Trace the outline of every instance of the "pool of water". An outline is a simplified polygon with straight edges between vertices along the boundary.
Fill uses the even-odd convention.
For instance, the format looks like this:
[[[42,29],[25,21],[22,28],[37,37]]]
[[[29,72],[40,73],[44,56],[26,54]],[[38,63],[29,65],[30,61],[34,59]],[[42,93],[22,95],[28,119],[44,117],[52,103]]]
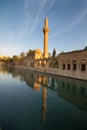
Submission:
[[[87,129],[87,82],[85,81],[78,80],[49,75],[31,71],[22,69],[12,68],[1,68],[0,71],[0,130],[82,130]]]

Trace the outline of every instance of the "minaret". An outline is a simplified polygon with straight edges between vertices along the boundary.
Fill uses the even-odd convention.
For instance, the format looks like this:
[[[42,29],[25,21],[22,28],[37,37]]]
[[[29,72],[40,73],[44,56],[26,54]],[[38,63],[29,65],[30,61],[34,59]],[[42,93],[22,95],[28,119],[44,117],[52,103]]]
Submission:
[[[48,25],[48,18],[46,17],[43,30],[44,36],[44,58],[48,58],[48,32],[50,31]]]

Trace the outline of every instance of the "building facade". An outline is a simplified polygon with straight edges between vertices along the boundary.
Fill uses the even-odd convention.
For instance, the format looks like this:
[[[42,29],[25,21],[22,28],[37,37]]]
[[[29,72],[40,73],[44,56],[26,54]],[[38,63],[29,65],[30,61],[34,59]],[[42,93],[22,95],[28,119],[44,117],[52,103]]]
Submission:
[[[85,79],[87,79],[87,50],[83,49],[83,50],[74,51],[65,53],[62,53],[58,55],[58,66],[59,64],[58,68],[60,69],[60,73],[61,73],[65,76],[76,78]]]
[[[50,30],[49,29],[48,22],[48,18],[46,18],[44,24],[43,32],[44,34],[43,52],[42,54],[42,51],[40,49],[32,50],[29,51],[26,57],[25,57],[19,61],[18,61],[14,64],[17,66],[21,66],[26,67],[31,69],[31,68],[37,71],[45,72],[46,73],[53,74],[57,75],[64,76],[72,78],[76,78],[80,79],[87,80],[87,49],[80,50],[76,51],[73,51],[65,53],[61,53],[56,57],[49,57],[48,52],[48,34]]]

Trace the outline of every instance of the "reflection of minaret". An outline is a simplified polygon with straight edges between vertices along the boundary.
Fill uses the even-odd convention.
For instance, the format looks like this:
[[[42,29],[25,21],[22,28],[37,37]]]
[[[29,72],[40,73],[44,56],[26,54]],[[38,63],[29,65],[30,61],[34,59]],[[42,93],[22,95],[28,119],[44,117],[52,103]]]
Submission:
[[[42,114],[43,118],[43,121],[45,124],[46,120],[46,113],[47,109],[46,105],[46,101],[47,95],[46,97],[47,89],[46,87],[43,87],[42,94],[42,104],[43,102],[42,108],[42,112],[43,116]]]
[[[45,75],[42,80],[45,87],[46,85],[47,87],[48,82],[47,81],[47,77]]]
[[[44,58],[48,58],[48,32],[50,31],[48,25],[48,18],[46,17],[44,26],[43,30],[44,36]]]

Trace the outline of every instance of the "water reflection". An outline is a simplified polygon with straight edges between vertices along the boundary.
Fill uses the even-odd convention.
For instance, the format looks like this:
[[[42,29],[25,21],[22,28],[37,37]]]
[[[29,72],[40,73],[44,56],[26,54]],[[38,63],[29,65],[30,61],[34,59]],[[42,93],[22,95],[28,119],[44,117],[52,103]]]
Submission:
[[[37,119],[43,122],[42,123],[45,125],[45,130],[48,130],[48,128],[51,130],[55,129],[56,127],[61,129],[64,128],[64,130],[69,128],[70,129],[76,127],[76,122],[78,124],[77,127],[80,128],[79,126],[84,127],[86,126],[87,112],[87,82],[85,81],[78,80],[60,77],[43,74],[38,72],[34,72],[27,70],[15,68],[5,68],[1,70],[1,73],[10,73],[14,79],[20,79],[21,83],[25,83],[27,87],[26,88],[30,89],[36,93],[32,93],[26,92],[27,94],[27,98],[28,96],[31,98],[26,99],[26,95],[25,98],[23,96],[22,98],[23,90],[21,96],[19,93],[21,91],[20,89],[18,90],[14,89],[17,95],[16,99],[19,100],[18,103],[19,106],[22,106],[21,109],[22,109],[21,112],[20,116],[25,111],[24,116],[23,114],[24,119],[24,123],[28,121],[29,120],[30,122],[34,122],[35,127],[33,129],[39,130],[44,128],[36,128],[36,121],[38,125],[38,122],[36,118],[37,117],[42,119]],[[35,99],[36,97],[36,95],[32,101],[32,97],[28,95],[30,94],[39,94],[41,91],[41,95],[39,95],[40,98]],[[13,103],[13,99],[11,103],[14,111],[15,108]],[[38,113],[39,112],[31,112],[33,111],[37,111],[36,109],[40,112],[41,118]],[[14,95],[14,100],[15,105],[17,103]],[[66,110],[66,105],[65,105],[62,103],[68,104],[69,108],[68,106]],[[33,118],[31,121],[32,114],[33,113],[34,120]],[[36,108],[33,107],[33,103],[34,103],[36,107]],[[17,114],[19,109],[19,113],[20,111],[20,107],[19,108],[17,111]],[[75,109],[74,109],[74,105],[77,109]],[[41,125],[41,122],[40,121],[39,126]],[[15,117],[19,119],[19,118],[15,116],[12,117]],[[78,110],[79,108],[80,112],[78,112]],[[21,117],[20,121],[20,123],[22,119]],[[79,123],[79,122],[83,124],[82,125],[80,124]],[[24,86],[23,89],[25,92]],[[72,111],[73,109],[75,110],[76,111]],[[85,109],[86,115],[84,112]],[[10,110],[11,111],[12,111],[11,107]],[[28,123],[25,124],[29,125]],[[10,101],[10,96],[9,99]],[[40,101],[41,98],[41,103]],[[35,116],[34,113],[36,114]],[[29,102],[30,100],[30,104]],[[29,113],[29,117],[28,115]],[[63,126],[62,124],[63,122]]]
[[[36,91],[40,91],[41,87],[43,89],[42,98],[42,99],[46,100],[46,95],[47,88],[51,90],[56,91],[57,94],[65,100],[77,106],[81,109],[83,109],[87,110],[87,82],[85,81],[78,80],[66,78],[60,77],[52,77],[51,75],[51,77],[45,74],[40,73],[38,72],[34,72],[27,70],[15,68],[8,68],[7,70],[6,68],[6,72],[8,69],[8,72],[12,73],[12,77],[14,78],[19,77],[22,82],[24,82],[30,87]],[[46,101],[43,101],[45,105],[46,105]],[[43,96],[44,94],[45,96]]]
[[[41,107],[42,111],[42,116],[44,124],[46,121],[46,115],[47,107],[46,103],[47,93],[47,88],[45,87],[43,87],[42,94],[42,109]]]
[[[87,82],[78,80],[73,80],[65,78],[64,77],[63,82],[61,78],[59,78],[59,84],[60,84],[58,88],[58,95],[62,97],[62,99],[63,97],[65,101],[66,100],[77,106],[82,109],[87,109]]]

